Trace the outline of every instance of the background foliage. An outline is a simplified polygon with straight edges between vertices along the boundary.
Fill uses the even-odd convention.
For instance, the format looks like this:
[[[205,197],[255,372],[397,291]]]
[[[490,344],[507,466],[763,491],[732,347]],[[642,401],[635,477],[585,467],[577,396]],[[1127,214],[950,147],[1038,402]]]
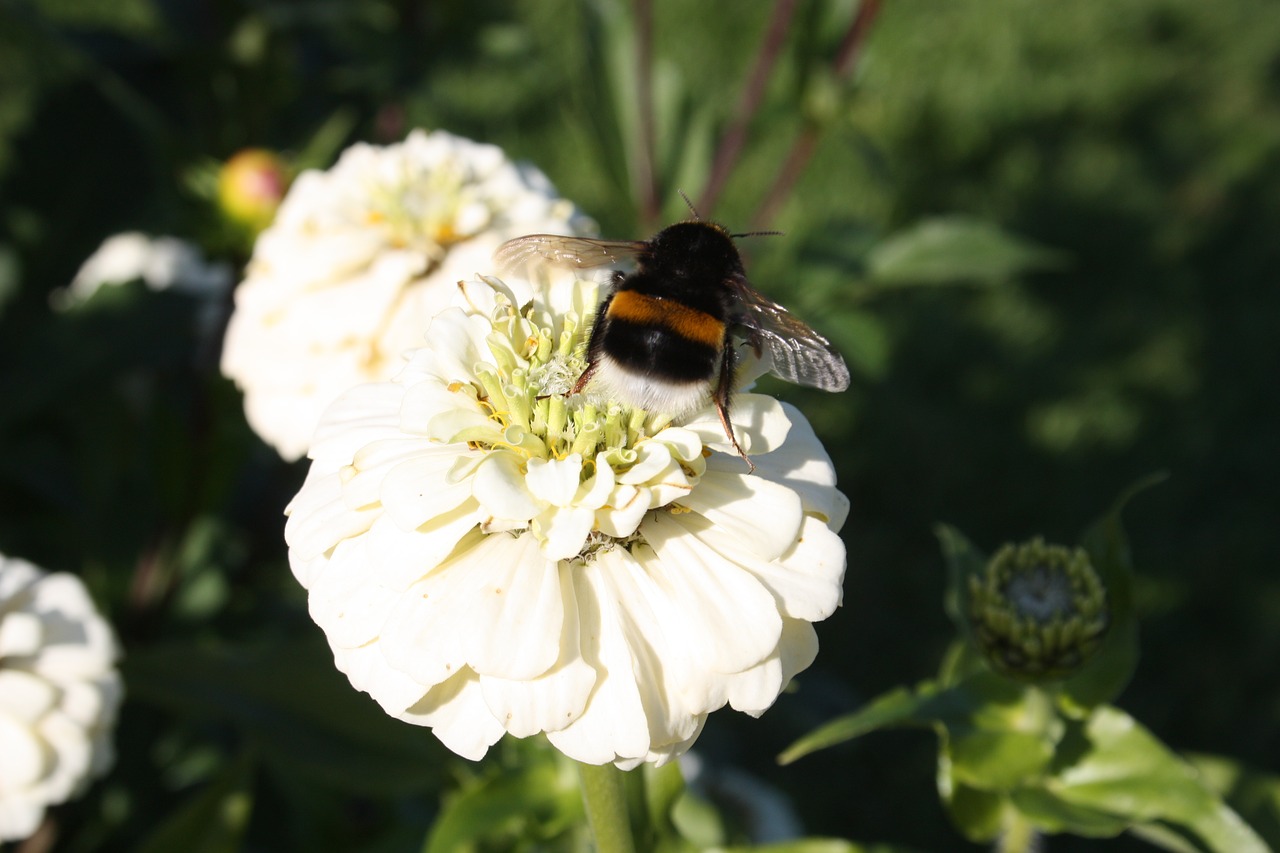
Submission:
[[[816,666],[760,722],[727,712],[713,715],[697,748],[708,760],[748,770],[788,794],[810,833],[939,849],[962,848],[933,791],[934,743],[919,733],[878,734],[778,769],[773,757],[802,733],[886,690],[931,675],[952,634],[940,604],[945,572],[932,527],[946,520],[986,547],[1036,534],[1067,542],[1124,486],[1159,468],[1172,475],[1127,510],[1144,657],[1119,705],[1176,748],[1243,758],[1259,770],[1280,771],[1280,576],[1275,319],[1280,316],[1280,16],[1267,0],[1030,3],[1023,0],[905,0],[884,4],[849,81],[831,69],[857,4],[843,0],[803,0],[719,203],[701,212],[746,231],[799,133],[815,132],[814,158],[765,225],[787,233],[747,244],[754,281],[836,339],[854,367],[855,387],[839,398],[776,387],[811,414],[852,501],[845,608],[818,629],[824,646]],[[217,257],[243,263],[245,243],[219,219],[202,190],[215,164],[250,144],[292,153],[299,165],[325,166],[350,141],[397,142],[410,127],[440,128],[497,144],[540,167],[611,236],[634,237],[685,213],[677,188],[698,200],[771,16],[768,4],[654,3],[652,66],[657,210],[636,185],[640,154],[632,7],[608,0],[440,3],[207,0],[0,0],[0,551],[83,576],[123,635],[128,686],[114,774],[57,814],[61,850],[167,850],[199,826],[207,848],[417,850],[440,808],[499,780],[527,747],[509,743],[479,767],[454,759],[425,732],[387,720],[333,670],[284,559],[281,511],[306,471],[280,462],[245,427],[236,390],[216,375],[216,351],[194,339],[188,300],[131,286],[101,293],[82,312],[53,313],[48,300],[107,235],[130,229],[189,237]],[[1257,829],[1276,845],[1280,803],[1240,783]],[[550,815],[565,814],[545,758],[525,763]],[[1231,761],[1204,759],[1226,781]],[[545,833],[545,819],[512,832]],[[1093,846],[1063,838],[1051,850]]]

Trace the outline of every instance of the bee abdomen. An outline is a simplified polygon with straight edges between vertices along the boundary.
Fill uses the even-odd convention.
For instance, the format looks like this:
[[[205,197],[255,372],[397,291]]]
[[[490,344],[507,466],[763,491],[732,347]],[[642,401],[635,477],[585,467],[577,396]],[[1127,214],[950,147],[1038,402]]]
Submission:
[[[653,374],[655,378],[676,382],[705,380],[714,375],[725,332],[725,323],[713,316],[673,300],[625,290],[615,294],[608,308],[608,327],[606,333],[606,350],[619,364],[633,371]]]

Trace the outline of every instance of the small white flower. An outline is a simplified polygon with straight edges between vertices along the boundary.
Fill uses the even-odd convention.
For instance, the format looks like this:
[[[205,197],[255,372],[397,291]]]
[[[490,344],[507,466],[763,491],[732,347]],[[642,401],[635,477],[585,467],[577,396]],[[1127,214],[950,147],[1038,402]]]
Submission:
[[[140,279],[153,291],[172,290],[217,303],[224,297],[232,282],[232,270],[226,263],[206,262],[198,248],[183,239],[168,236],[154,237],[138,232],[126,232],[111,236],[82,264],[69,287],[54,291],[50,298],[55,308],[64,310],[86,302],[104,285],[117,285]]]
[[[846,551],[837,533],[848,510],[827,455],[799,412],[766,396],[740,393],[733,400],[734,431],[758,468],[749,476],[710,405],[681,422],[564,391],[581,370],[586,328],[598,300],[596,284],[543,289],[527,304],[494,278],[460,286],[456,305],[435,317],[426,341],[395,380],[351,389],[330,408],[316,433],[309,476],[287,511],[286,537],[292,570],[309,593],[309,613],[326,633],[338,667],[395,717],[431,727],[448,748],[478,759],[506,731],[520,738],[540,732],[571,758],[590,763],[661,763],[687,750],[710,713],[726,704],[758,716],[817,652],[813,623],[830,615],[840,602]]]
[[[582,234],[589,225],[537,170],[510,162],[499,148],[440,132],[412,132],[403,143],[384,147],[358,144],[346,150],[332,170],[305,172],[295,181],[270,227],[258,238],[225,338],[222,368],[244,391],[248,423],[287,460],[304,455],[322,411],[340,393],[359,383],[389,379],[401,368],[403,351],[417,346],[429,319],[448,303],[456,282],[489,267],[492,251],[508,238],[536,232]]]
[[[97,611],[80,581],[70,574],[45,574],[26,561],[0,556],[0,841],[25,838],[36,830],[47,807],[65,801],[106,770],[114,760],[110,738],[123,690],[114,665],[118,653],[111,629]]]

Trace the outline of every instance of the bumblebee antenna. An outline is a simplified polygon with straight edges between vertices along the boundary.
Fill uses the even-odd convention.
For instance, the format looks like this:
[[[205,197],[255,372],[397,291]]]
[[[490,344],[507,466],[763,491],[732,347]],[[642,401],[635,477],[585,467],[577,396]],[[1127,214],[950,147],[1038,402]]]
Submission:
[[[735,238],[739,238],[757,236],[784,236],[786,232],[775,230],[770,230],[766,231],[758,231],[730,234],[730,237]]]
[[[679,194],[685,202],[692,214],[695,220],[701,221],[702,218],[692,203],[689,197],[685,194],[683,190],[678,190]]]

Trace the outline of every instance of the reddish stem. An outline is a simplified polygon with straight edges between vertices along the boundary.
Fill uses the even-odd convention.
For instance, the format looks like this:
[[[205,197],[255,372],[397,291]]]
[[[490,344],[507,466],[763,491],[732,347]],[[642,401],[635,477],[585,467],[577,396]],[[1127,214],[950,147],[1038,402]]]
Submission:
[[[774,7],[773,17],[767,27],[753,68],[735,109],[734,116],[721,141],[713,160],[712,172],[699,200],[698,208],[705,215],[711,216],[745,143],[748,128],[763,99],[770,75],[784,44],[797,4],[796,0],[778,0]]]
[[[807,123],[801,130],[788,154],[778,175],[752,220],[752,228],[765,228],[775,217],[807,166],[817,145],[821,130],[819,124]],[[842,41],[832,65],[836,79],[841,82],[850,78],[856,67],[868,34],[881,6],[881,0],[862,0],[857,13]]]

